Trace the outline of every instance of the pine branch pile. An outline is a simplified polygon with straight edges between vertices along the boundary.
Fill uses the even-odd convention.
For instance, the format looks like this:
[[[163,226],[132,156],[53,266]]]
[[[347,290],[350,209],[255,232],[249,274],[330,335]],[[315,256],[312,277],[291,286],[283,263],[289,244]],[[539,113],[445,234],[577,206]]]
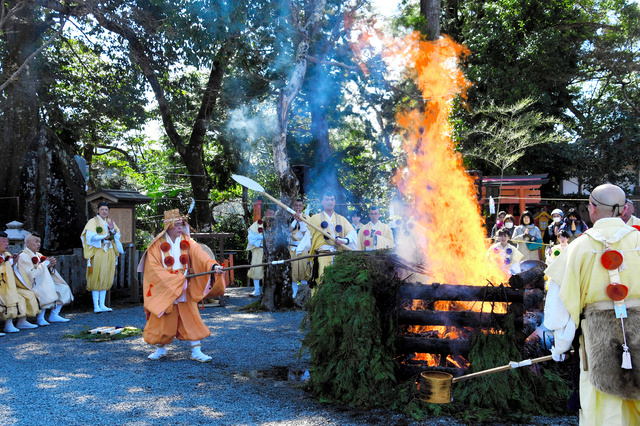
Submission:
[[[383,401],[396,385],[395,338],[394,324],[388,311],[393,308],[398,281],[393,279],[393,267],[380,252],[372,253],[343,253],[335,257],[334,264],[324,270],[324,282],[318,286],[314,295],[307,305],[306,325],[308,329],[302,346],[310,351],[311,374],[310,391],[320,399],[365,408],[381,405]]]

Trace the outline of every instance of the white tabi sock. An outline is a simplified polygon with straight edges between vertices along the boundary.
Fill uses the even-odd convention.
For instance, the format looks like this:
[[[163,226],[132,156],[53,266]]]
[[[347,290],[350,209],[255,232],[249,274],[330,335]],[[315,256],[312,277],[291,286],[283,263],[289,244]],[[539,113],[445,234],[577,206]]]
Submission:
[[[209,362],[213,359],[209,356],[203,353],[202,354],[201,348],[200,341],[192,341],[191,344],[192,350],[191,355],[191,359],[194,360],[204,363]]]
[[[16,333],[20,331],[19,329],[15,327],[13,323],[13,319],[9,318],[11,319],[7,319],[5,323],[4,330],[5,333]]]
[[[36,318],[36,322],[38,326],[47,326],[51,324],[45,320],[45,317],[46,309],[43,308]]]
[[[20,329],[29,329],[35,328],[39,327],[35,324],[33,324],[28,322],[26,316],[18,319],[18,322],[16,323],[16,327]]]
[[[92,291],[92,296],[94,308],[94,313],[101,313],[102,311],[100,307],[99,300],[100,295],[100,291]]]
[[[254,284],[254,291],[252,295],[255,296],[260,296],[261,294],[260,284],[260,280],[259,279],[255,279],[253,280]]]
[[[164,346],[157,345],[157,347],[156,351],[148,356],[148,359],[153,360],[157,360],[165,357],[166,355],[166,350]]]
[[[102,290],[101,292],[100,290],[99,299],[100,309],[104,312],[108,312],[112,311],[112,309],[108,307],[107,308],[105,304],[106,294],[107,290]]]
[[[296,296],[298,291],[298,282],[293,282],[292,285],[293,292],[291,297],[295,299]]]
[[[70,321],[69,319],[61,317],[59,314],[60,310],[61,310],[63,305],[61,304],[56,304],[56,306],[55,307],[51,309],[51,313],[49,317],[49,322],[66,322]]]

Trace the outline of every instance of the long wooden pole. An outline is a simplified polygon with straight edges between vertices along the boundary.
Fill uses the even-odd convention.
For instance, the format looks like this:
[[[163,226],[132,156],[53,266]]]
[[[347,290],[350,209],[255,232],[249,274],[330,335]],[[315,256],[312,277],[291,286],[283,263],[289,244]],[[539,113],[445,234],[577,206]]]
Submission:
[[[327,237],[335,242],[337,239],[326,231],[316,226],[303,216],[299,215],[300,220],[307,224],[308,226]],[[294,215],[297,213],[295,211],[280,201],[265,192],[261,193],[291,214]],[[338,247],[342,247],[350,252],[354,250],[347,245],[343,244]]]
[[[326,256],[333,256],[337,253],[319,253],[321,254],[303,256],[264,263],[257,264],[253,265],[241,265],[223,268],[216,270],[218,271],[213,270],[200,273],[186,275],[185,278],[190,278],[200,276],[213,274],[217,272],[222,272],[230,270],[241,269],[247,269],[255,267],[269,266],[287,263],[310,258],[314,258]]]
[[[549,361],[553,359],[552,355],[545,356],[518,362],[514,362],[507,365],[502,366],[469,374],[453,378],[451,383],[454,383],[482,376],[495,373],[497,372],[509,370],[542,362]],[[572,349],[570,352],[572,355],[574,352]]]

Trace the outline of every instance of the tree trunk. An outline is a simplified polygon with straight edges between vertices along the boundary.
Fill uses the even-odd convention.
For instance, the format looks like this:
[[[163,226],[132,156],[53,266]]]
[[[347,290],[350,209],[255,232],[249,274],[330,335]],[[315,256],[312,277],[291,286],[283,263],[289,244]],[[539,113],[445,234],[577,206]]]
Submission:
[[[420,0],[420,14],[425,18],[426,24],[424,34],[427,40],[437,40],[440,36],[440,28],[441,0]]]
[[[0,150],[5,161],[0,169],[0,180],[2,187],[0,194],[3,207],[0,212],[0,224],[19,219],[20,178],[26,151],[32,142],[37,138],[39,126],[39,115],[37,98],[38,78],[38,62],[36,58],[29,68],[20,74],[17,80],[8,85],[2,95],[2,137],[0,141]],[[3,77],[7,79],[37,48],[38,42],[44,29],[38,22],[33,4],[28,4],[6,22],[1,35],[4,40],[5,48],[2,65]],[[10,0],[8,8],[15,6],[16,2]]]
[[[333,83],[328,77],[326,68],[320,63],[315,63],[310,71],[311,76],[307,98],[311,111],[311,133],[316,149],[316,161],[311,173],[314,188],[320,198],[324,192],[329,191],[333,192],[336,198],[336,212],[346,216],[346,197],[344,188],[338,177],[338,171],[335,159],[332,154],[329,137],[327,114],[328,109],[332,103],[326,94],[333,92],[326,85]]]
[[[291,169],[286,147],[290,107],[297,96],[304,81],[307,72],[309,48],[312,39],[324,14],[326,0],[317,0],[307,9],[306,22],[299,22],[294,17],[299,38],[292,70],[288,81],[280,90],[277,101],[277,127],[272,146],[275,170],[280,184],[280,201],[286,205],[292,206],[298,195],[298,182]],[[282,306],[282,301],[276,296],[276,292],[288,294],[286,299],[291,300],[291,295],[288,290],[291,286],[290,264],[274,267],[265,267],[264,292],[261,304],[271,310],[276,309]],[[272,234],[269,239],[265,234],[264,253],[265,262],[290,258],[288,247],[288,225],[292,219],[290,214],[278,208],[276,214]],[[299,17],[298,10],[292,10],[292,16]],[[286,273],[281,272],[286,269]]]
[[[93,8],[92,12],[98,22],[106,29],[122,36],[128,41],[132,53],[131,57],[143,72],[154,92],[158,104],[166,134],[181,157],[189,174],[193,195],[196,201],[192,224],[201,232],[211,231],[214,221],[209,201],[209,195],[213,186],[204,164],[204,140],[220,92],[229,52],[233,49],[231,41],[220,48],[215,57],[212,64],[208,82],[205,88],[199,111],[193,126],[191,135],[187,144],[183,138],[176,129],[169,102],[165,96],[164,89],[153,66],[154,62],[147,54],[147,50],[132,29],[123,24],[107,19],[98,8]]]

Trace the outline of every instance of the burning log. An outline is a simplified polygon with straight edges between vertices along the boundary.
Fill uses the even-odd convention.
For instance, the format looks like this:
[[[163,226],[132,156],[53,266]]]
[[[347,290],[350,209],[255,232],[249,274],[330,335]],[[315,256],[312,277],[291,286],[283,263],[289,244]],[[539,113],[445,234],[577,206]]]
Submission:
[[[488,328],[498,326],[504,329],[507,318],[507,314],[501,314],[481,312],[461,311],[442,311],[420,310],[398,310],[397,315],[398,325],[443,326],[441,325],[461,327]],[[516,328],[522,328],[523,324],[523,317],[515,318]]]
[[[510,277],[509,282],[510,287],[517,289],[527,288],[529,289],[533,288],[544,289],[544,266],[540,265],[535,265],[535,266],[518,274],[515,274]]]
[[[484,286],[455,285],[434,283],[430,285],[409,283],[399,286],[397,296],[400,299],[418,299],[430,301],[439,300],[462,301],[508,302],[523,303],[523,290],[500,286],[496,287]]]
[[[448,339],[432,338],[408,337],[409,336],[400,338],[400,350],[405,353],[424,353],[445,355],[452,354],[461,355],[467,357],[471,349],[471,345],[467,339]]]

